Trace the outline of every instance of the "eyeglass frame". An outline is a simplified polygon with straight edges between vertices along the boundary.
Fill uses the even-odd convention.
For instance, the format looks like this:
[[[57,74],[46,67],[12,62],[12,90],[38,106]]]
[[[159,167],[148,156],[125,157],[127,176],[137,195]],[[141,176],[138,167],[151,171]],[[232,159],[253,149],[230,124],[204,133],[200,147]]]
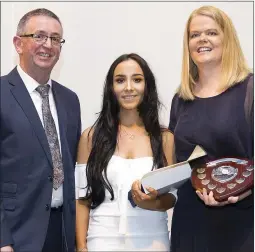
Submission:
[[[45,42],[49,39],[47,38],[50,38],[52,45],[58,46],[59,44],[61,48],[65,42],[65,39],[61,38],[60,37],[60,42],[57,44],[56,45],[54,41],[53,43],[53,39],[57,38],[59,37],[45,35],[43,34],[39,34],[33,33],[35,34],[29,34],[19,35],[19,37],[23,37],[28,38],[30,37],[34,39],[35,41],[36,42],[42,44],[47,43]],[[39,35],[44,37],[44,39],[40,42],[41,41],[37,41],[35,40],[39,38],[34,37],[36,36],[40,36]]]

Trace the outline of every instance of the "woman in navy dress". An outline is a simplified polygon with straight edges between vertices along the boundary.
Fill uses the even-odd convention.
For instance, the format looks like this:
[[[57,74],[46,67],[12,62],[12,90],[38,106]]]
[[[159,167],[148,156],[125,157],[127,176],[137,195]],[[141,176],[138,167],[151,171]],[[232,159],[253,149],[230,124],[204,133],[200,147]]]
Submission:
[[[180,86],[172,101],[169,129],[174,135],[174,145],[177,162],[184,161],[189,157],[196,145],[202,146],[208,154],[208,160],[216,159],[229,156],[243,158],[253,159],[253,128],[245,117],[244,103],[246,95],[247,83],[253,76],[247,66],[232,22],[224,12],[212,6],[205,6],[193,11],[188,20],[184,36],[182,78]],[[187,181],[178,191],[178,199],[173,212],[171,240],[171,252],[253,252],[253,190],[249,190],[238,197],[231,197],[225,202],[217,202],[214,198],[212,192],[197,193],[192,187],[191,182]],[[250,114],[251,120],[254,111]]]

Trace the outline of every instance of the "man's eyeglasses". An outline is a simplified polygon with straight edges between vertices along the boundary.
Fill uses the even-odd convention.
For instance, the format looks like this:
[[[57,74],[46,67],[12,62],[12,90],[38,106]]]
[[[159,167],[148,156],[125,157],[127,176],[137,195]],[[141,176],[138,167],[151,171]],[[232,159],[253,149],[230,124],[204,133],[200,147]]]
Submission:
[[[38,43],[39,44],[43,44],[48,40],[46,39],[50,38],[52,45],[57,46],[62,46],[65,42],[65,40],[59,37],[55,36],[49,36],[42,34],[24,34],[26,35],[21,35],[18,37],[30,37],[34,39],[34,41]]]

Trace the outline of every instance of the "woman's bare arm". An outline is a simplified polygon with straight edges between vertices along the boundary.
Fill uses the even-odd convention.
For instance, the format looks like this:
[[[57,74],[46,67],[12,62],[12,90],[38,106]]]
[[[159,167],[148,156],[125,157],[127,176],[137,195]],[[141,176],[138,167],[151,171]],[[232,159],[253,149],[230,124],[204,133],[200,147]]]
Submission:
[[[90,203],[90,201],[86,200],[79,199],[77,200],[76,201],[76,245],[77,251],[86,251],[87,249],[87,244],[86,240],[88,227],[89,223]],[[90,128],[88,128],[83,132],[79,142],[77,159],[77,163],[80,164],[87,164],[88,159],[91,149],[92,132],[91,130],[90,135],[88,135]]]

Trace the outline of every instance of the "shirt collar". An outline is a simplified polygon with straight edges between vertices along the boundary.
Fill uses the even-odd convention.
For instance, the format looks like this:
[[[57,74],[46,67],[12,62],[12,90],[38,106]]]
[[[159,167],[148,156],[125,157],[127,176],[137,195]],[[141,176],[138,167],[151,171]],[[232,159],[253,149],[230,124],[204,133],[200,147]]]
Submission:
[[[30,94],[35,91],[35,90],[40,84],[25,72],[24,71],[20,66],[19,64],[17,67],[17,70],[28,91],[29,93]],[[48,84],[50,85],[50,90],[52,86],[52,82],[50,78],[47,83]]]

